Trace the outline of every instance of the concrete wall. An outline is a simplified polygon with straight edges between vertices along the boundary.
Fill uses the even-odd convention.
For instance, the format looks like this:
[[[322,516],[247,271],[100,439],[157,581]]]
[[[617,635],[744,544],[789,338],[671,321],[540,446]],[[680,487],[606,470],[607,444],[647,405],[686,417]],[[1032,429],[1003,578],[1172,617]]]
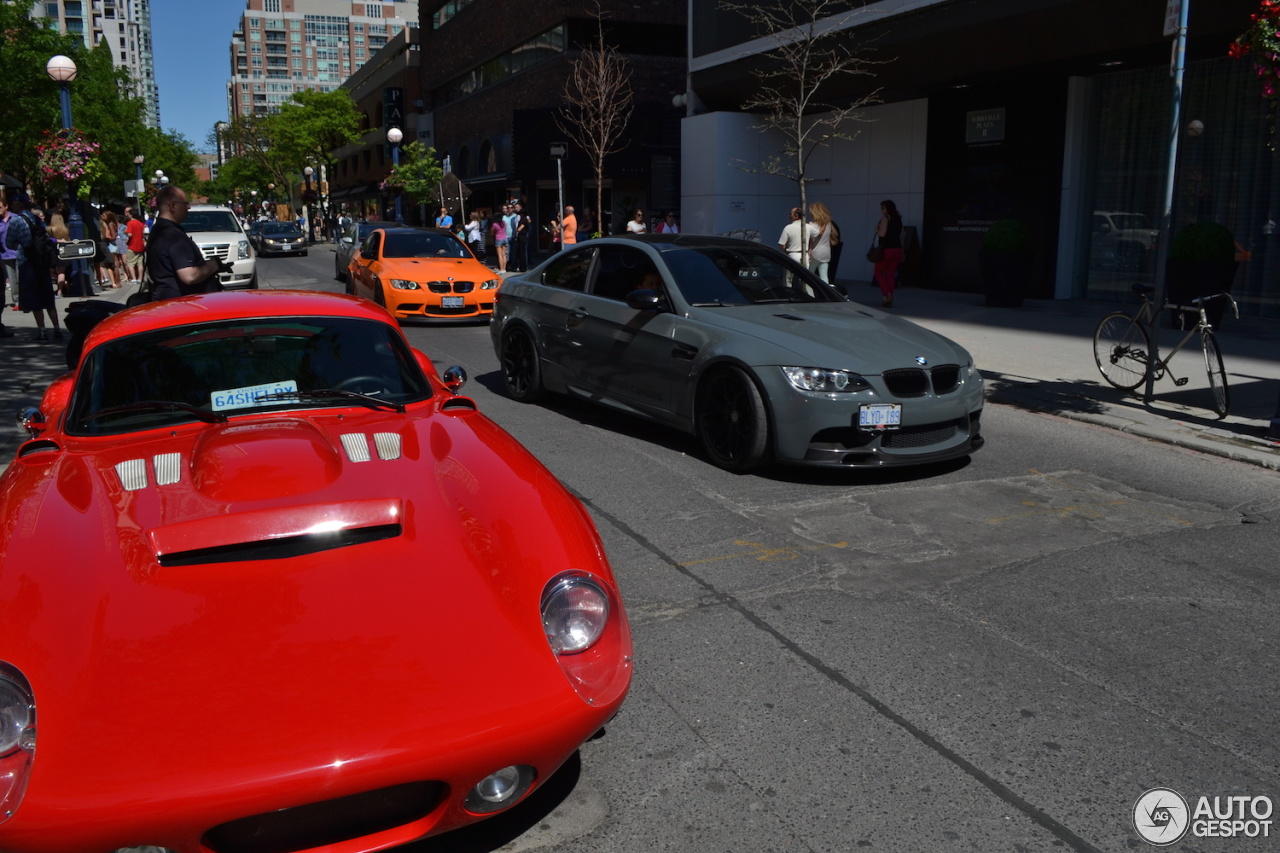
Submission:
[[[850,247],[849,265],[841,264],[841,278],[851,275],[878,218],[880,200],[894,199],[906,224],[919,227],[923,210],[928,102],[923,99],[872,107],[866,111],[867,121],[846,124],[846,131],[857,135],[850,141],[838,141],[816,151],[808,162],[807,175],[816,180],[808,185],[808,200],[826,203]],[[747,171],[783,149],[779,136],[754,129],[760,119],[746,114],[720,112],[686,117],[682,123],[682,227],[686,233],[716,234],[747,229],[758,231],[762,241],[773,246],[788,220],[788,210],[798,203],[798,189],[793,181]]]

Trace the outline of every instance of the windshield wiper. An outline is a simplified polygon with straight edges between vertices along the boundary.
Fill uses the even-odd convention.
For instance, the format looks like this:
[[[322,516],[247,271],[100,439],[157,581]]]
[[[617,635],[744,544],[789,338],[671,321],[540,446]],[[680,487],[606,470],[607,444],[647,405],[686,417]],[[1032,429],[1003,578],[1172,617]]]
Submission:
[[[132,412],[153,411],[179,411],[190,414],[207,423],[222,423],[227,421],[227,416],[188,404],[174,401],[141,401],[135,403],[106,408],[87,415],[80,420],[83,424],[104,417]]]
[[[692,307],[729,307],[746,303],[727,303],[718,300],[716,301],[692,303]]]
[[[400,403],[384,400],[377,397],[352,391],[339,389],[319,389],[317,390],[276,392],[255,397],[254,402],[273,401],[333,400],[337,399],[354,401],[371,408],[377,409],[384,408],[402,413],[406,411],[406,407]]]

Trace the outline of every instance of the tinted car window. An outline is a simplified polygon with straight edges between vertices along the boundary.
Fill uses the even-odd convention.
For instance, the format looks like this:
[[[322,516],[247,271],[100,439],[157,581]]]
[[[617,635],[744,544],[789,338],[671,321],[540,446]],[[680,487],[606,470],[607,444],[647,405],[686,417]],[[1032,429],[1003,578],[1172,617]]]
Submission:
[[[301,230],[298,225],[291,223],[268,223],[262,227],[261,233],[266,236],[280,235],[301,236]]]
[[[652,289],[662,293],[661,280],[655,265],[643,251],[627,247],[605,246],[600,248],[596,274],[592,287],[593,294],[623,301],[629,293],[642,289]]]
[[[402,340],[384,323],[361,319],[308,317],[241,320],[185,326],[128,336],[102,344],[87,355],[74,390],[68,418],[68,433],[84,435],[114,434],[195,420],[191,412],[150,407],[99,415],[104,410],[150,402],[173,402],[233,416],[263,409],[286,409],[351,404],[338,397],[302,403],[297,399],[255,401],[259,392],[268,389],[303,392],[340,388],[356,378],[376,377],[382,387],[377,399],[404,404],[431,396],[430,384]]]
[[[691,305],[737,305],[770,303],[842,301],[841,297],[805,269],[772,249],[709,246],[666,251],[663,256],[682,295]]]
[[[376,232],[369,235],[364,244],[362,252],[369,252],[376,257],[381,241],[382,234]]]
[[[447,234],[419,231],[392,231],[385,234],[386,240],[383,257],[392,258],[468,258],[472,255],[459,240]]]
[[[570,290],[581,291],[585,290],[586,280],[595,252],[594,248],[568,252],[551,263],[543,273],[542,283],[546,285]]]

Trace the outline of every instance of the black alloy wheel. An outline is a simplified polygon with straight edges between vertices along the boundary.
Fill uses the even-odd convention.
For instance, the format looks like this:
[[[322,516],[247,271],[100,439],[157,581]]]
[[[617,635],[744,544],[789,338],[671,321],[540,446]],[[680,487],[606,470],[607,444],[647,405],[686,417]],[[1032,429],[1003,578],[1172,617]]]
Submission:
[[[715,370],[700,382],[697,392],[695,417],[697,434],[708,457],[718,467],[737,473],[748,472],[764,465],[769,456],[770,436],[767,410],[759,390],[749,375],[739,367],[727,366]]]
[[[503,380],[508,394],[514,399],[523,403],[532,403],[543,396],[538,351],[535,343],[529,332],[523,328],[517,327],[506,332],[502,338],[500,361]]]

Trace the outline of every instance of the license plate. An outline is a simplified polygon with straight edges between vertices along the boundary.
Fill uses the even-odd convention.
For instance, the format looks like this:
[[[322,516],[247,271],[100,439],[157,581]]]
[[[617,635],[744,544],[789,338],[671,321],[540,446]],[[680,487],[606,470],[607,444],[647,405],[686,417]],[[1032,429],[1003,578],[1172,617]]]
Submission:
[[[895,429],[900,426],[901,418],[901,404],[864,404],[859,407],[858,428],[865,430]]]
[[[446,308],[458,308],[463,307],[465,302],[464,297],[460,296],[444,296],[441,300],[441,307]]]

